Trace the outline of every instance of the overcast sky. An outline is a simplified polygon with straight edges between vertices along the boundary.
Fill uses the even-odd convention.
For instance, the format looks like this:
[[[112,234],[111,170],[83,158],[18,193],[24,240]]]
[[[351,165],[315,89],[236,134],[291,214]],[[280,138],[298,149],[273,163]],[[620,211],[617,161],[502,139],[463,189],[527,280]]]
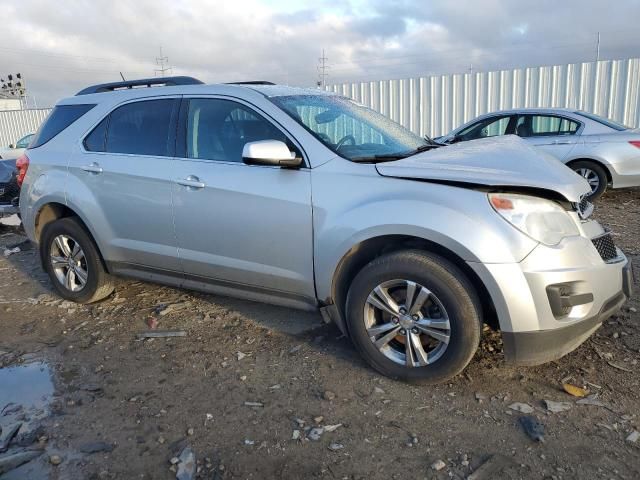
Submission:
[[[223,1],[187,0],[95,0],[75,1],[3,0],[2,42],[0,46],[0,76],[21,71],[38,106],[48,106],[90,84],[119,80],[120,70],[128,79],[153,76],[161,46],[174,75],[193,75],[208,83],[257,79],[312,87],[318,79],[318,60],[324,47],[327,59],[327,84],[358,80],[401,78],[430,74],[483,71],[520,66],[559,64],[595,60],[597,31],[601,32],[600,59],[640,57],[640,0],[580,1],[546,0],[526,1],[508,0],[412,0],[396,1],[374,0],[243,0]]]

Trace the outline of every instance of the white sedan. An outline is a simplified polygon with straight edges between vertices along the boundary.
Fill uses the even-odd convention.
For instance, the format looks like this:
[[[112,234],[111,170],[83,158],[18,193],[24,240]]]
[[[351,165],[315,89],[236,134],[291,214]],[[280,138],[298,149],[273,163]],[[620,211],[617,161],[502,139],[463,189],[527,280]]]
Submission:
[[[483,115],[457,128],[448,134],[436,140],[441,143],[453,143],[487,137],[511,134],[518,135],[530,144],[550,153],[585,178],[593,188],[589,199],[593,200],[601,196],[609,185],[613,188],[640,186],[640,129],[634,129],[591,113],[569,109],[523,109],[500,111]]]
[[[15,144],[11,144],[6,148],[0,148],[0,159],[14,159],[19,157],[24,151],[28,146],[32,139],[35,134],[28,134],[18,140]]]

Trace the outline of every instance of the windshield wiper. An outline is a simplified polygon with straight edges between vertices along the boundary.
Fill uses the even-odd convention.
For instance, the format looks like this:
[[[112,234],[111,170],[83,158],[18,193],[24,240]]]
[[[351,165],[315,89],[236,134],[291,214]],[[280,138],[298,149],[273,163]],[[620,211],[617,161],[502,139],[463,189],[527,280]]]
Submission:
[[[368,156],[350,158],[355,162],[372,163],[376,163],[380,162],[397,160],[406,158],[431,149],[437,148],[443,146],[439,144],[427,144],[416,148],[416,149],[406,152],[395,153],[387,154],[380,154]]]

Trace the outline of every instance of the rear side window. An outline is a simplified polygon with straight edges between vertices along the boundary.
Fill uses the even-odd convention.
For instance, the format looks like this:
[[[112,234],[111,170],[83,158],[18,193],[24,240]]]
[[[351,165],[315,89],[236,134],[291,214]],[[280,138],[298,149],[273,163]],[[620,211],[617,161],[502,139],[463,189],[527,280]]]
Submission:
[[[35,135],[30,145],[30,148],[36,148],[42,146],[53,138],[94,107],[96,104],[80,104],[78,105],[60,105],[55,107]]]
[[[516,129],[516,133],[522,137],[550,136],[555,135],[572,135],[576,133],[581,124],[563,117],[540,115],[523,115],[518,118]]]
[[[171,156],[170,140],[175,137],[171,135],[172,114],[175,101],[171,99],[162,99],[137,102],[124,105],[111,112],[106,135],[105,152],[160,156]],[[96,138],[97,143],[100,139]]]

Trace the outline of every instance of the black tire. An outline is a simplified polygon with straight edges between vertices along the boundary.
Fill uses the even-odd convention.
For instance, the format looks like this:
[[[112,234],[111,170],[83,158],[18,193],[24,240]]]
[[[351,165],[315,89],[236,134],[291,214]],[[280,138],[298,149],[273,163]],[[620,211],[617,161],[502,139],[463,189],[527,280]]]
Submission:
[[[388,254],[376,259],[364,267],[354,279],[348,294],[347,303],[347,320],[349,334],[356,348],[367,362],[375,369],[384,375],[396,379],[425,384],[433,384],[446,381],[458,374],[468,365],[477,350],[480,341],[482,321],[480,303],[472,285],[459,268],[447,260],[432,253],[416,250],[407,250]],[[450,338],[445,350],[438,359],[428,365],[411,367],[399,363],[389,358],[378,349],[369,337],[365,323],[365,305],[372,290],[383,283],[396,279],[408,280],[423,286],[432,292],[446,311],[450,325]]]
[[[583,173],[593,172],[597,176],[598,182],[597,188],[587,195],[587,199],[593,202],[602,196],[606,191],[608,184],[608,178],[605,169],[600,165],[594,162],[586,160],[582,160],[571,163],[570,167],[578,174],[584,177]]]
[[[51,280],[53,287],[60,296],[67,300],[84,304],[95,302],[104,298],[113,292],[114,288],[113,277],[106,272],[98,248],[88,232],[74,217],[66,217],[47,224],[42,233],[40,245],[40,254],[43,265]],[[84,254],[83,264],[86,269],[87,275],[86,282],[82,288],[76,291],[70,290],[57,278],[50,253],[56,237],[64,235],[69,237],[78,244]]]

